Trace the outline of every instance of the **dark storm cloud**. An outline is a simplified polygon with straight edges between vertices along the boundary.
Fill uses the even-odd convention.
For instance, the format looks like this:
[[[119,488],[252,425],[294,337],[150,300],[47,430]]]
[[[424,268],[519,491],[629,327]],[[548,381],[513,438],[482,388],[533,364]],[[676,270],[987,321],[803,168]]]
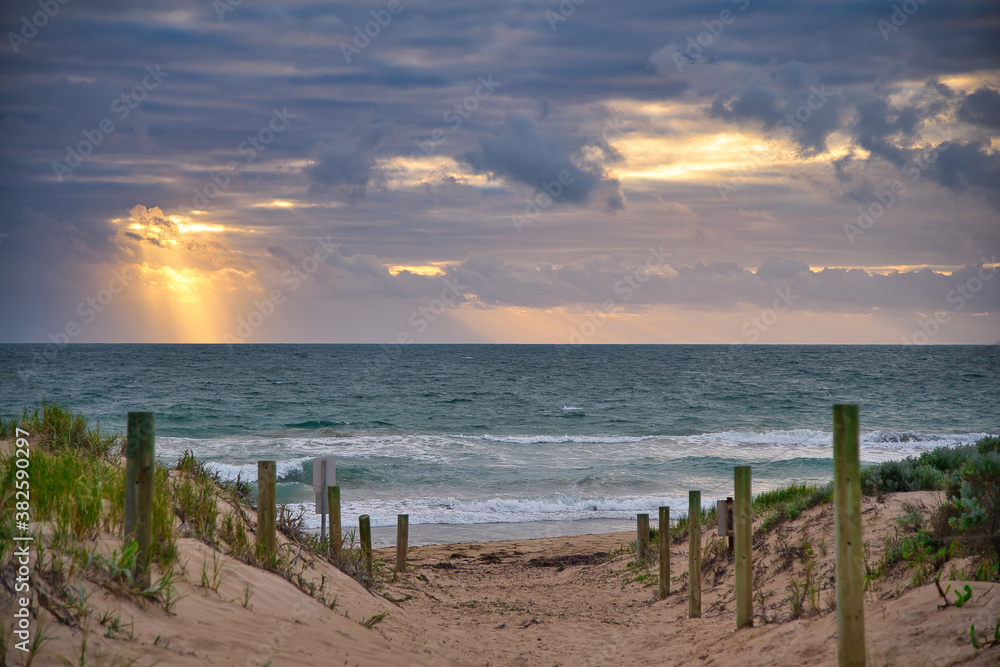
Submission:
[[[509,114],[503,135],[482,137],[478,149],[467,152],[460,157],[476,173],[486,173],[493,177],[523,184],[549,194],[555,203],[585,203],[600,185],[609,186],[616,194],[620,187],[619,181],[605,177],[603,166],[604,162],[613,162],[620,157],[604,142],[594,142],[589,146],[600,152],[600,159],[584,166],[577,166],[582,158],[573,159],[573,155],[581,155],[580,147],[562,142],[562,147],[557,146],[557,141],[543,133],[534,119],[522,114]],[[624,206],[622,197],[613,195],[608,198],[608,207],[616,211]]]
[[[310,192],[318,194],[330,193],[350,201],[356,201],[364,196],[369,188],[384,185],[384,175],[376,162],[377,150],[383,139],[393,131],[394,123],[373,121],[370,116],[361,116],[333,146],[322,142],[316,147],[316,160],[304,170],[310,185]]]
[[[392,254],[393,261],[468,258],[449,269],[485,303],[542,305],[583,302],[608,296],[627,267],[624,259],[594,250],[642,247],[635,239],[660,234],[658,212],[639,219],[634,205],[609,221],[604,215],[663,194],[706,222],[701,237],[720,239],[729,222],[712,188],[661,181],[640,185],[614,173],[628,168],[627,140],[640,133],[682,138],[689,129],[708,134],[729,126],[788,138],[801,156],[814,156],[841,141],[849,154],[808,174],[774,168],[781,187],[738,192],[747,210],[794,207],[803,220],[752,233],[735,227],[727,245],[704,250],[705,261],[676,267],[676,275],[655,275],[634,301],[706,306],[769,301],[774,281],[793,281],[823,304],[867,308],[877,304],[928,304],[946,283],[942,277],[808,272],[794,259],[768,261],[755,273],[711,258],[766,257],[777,241],[787,248],[810,248],[818,237],[812,219],[837,217],[845,194],[864,203],[929,149],[941,149],[913,187],[923,194],[974,192],[948,230],[972,248],[997,239],[984,222],[997,213],[975,197],[999,189],[996,135],[1000,122],[996,74],[1000,51],[1000,24],[996,2],[926,3],[894,24],[892,4],[745,0],[596,3],[521,0],[493,3],[401,1],[401,10],[385,20],[386,2],[297,0],[279,3],[245,0],[221,12],[211,0],[145,2],[73,0],[15,50],[8,34],[19,35],[38,3],[18,0],[0,8],[2,33],[0,97],[0,232],[9,233],[0,248],[6,306],[14,291],[27,304],[98,274],[118,252],[111,223],[140,203],[173,216],[199,207],[210,219],[247,232],[241,243],[277,264],[294,260],[294,241],[333,232],[352,244],[324,266],[329,290],[423,298],[441,290],[440,278],[389,272],[374,255]],[[660,127],[654,110],[649,121],[627,117],[614,137],[602,138],[618,102],[675,104],[705,110],[696,127]],[[529,229],[530,245],[514,234],[509,217],[524,210],[523,187],[532,188],[537,198],[562,171],[570,174],[552,209]],[[250,158],[244,142],[263,131],[276,108],[295,114],[287,127]],[[500,84],[456,124],[447,113],[474,94],[481,76]],[[926,233],[907,248],[921,260],[944,251],[940,238]],[[900,243],[870,233],[864,241],[886,265]],[[58,181],[52,164],[84,150],[81,163]],[[54,269],[24,277],[22,256],[47,261]],[[513,254],[528,247],[535,257],[561,253],[560,264],[528,262]],[[290,211],[254,206],[275,198],[311,205]],[[222,182],[203,206],[193,206],[193,192]],[[150,66],[166,73],[156,88],[142,87]],[[407,161],[429,139],[428,167]],[[939,82],[970,79],[975,90],[959,91]],[[918,95],[903,95],[915,80],[925,85]],[[958,128],[953,136],[932,134],[937,126]],[[473,174],[496,177],[486,187]],[[107,117],[114,131],[97,131]],[[829,226],[840,237],[840,218]],[[394,184],[418,180],[409,190]]]
[[[965,98],[959,108],[958,117],[965,122],[994,129],[1000,129],[1000,91],[989,88],[981,88]]]
[[[956,192],[975,187],[993,193],[1000,192],[1000,154],[992,147],[988,129],[991,121],[992,99],[987,88],[968,95],[960,94],[935,81],[928,81],[923,90],[908,105],[894,105],[884,97],[869,96],[856,105],[856,119],[850,129],[859,146],[870,152],[867,162],[882,160],[894,166],[910,179],[925,175],[928,179]],[[940,129],[929,133],[927,125],[943,120],[969,123],[966,132],[975,135],[971,140],[953,139],[942,135]],[[848,158],[837,163],[838,176],[843,179],[852,160]]]

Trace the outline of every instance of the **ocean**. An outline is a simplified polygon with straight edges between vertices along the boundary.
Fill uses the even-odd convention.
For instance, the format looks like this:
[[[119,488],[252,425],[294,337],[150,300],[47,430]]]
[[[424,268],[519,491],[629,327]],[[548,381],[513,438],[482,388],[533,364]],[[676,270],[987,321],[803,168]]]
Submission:
[[[277,460],[279,500],[303,511],[307,527],[320,528],[311,490],[313,457],[335,457],[345,526],[356,526],[358,515],[370,514],[377,546],[393,544],[396,514],[409,514],[411,544],[512,539],[634,529],[635,514],[670,505],[672,518],[686,515],[688,490],[699,489],[706,506],[732,493],[733,466],[751,465],[754,493],[794,482],[824,482],[832,477],[832,403],[859,403],[863,463],[897,459],[939,446],[973,442],[987,434],[1000,434],[1000,346],[510,345],[0,345],[0,410],[6,419],[47,400],[79,412],[104,429],[123,431],[128,410],[155,410],[157,458],[171,466],[188,449],[224,478],[255,481],[257,460]]]

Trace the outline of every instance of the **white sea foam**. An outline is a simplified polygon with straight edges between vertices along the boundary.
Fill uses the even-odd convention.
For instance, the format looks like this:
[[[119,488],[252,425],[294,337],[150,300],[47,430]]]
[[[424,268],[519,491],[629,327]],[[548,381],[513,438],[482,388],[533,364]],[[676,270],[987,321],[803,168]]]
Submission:
[[[491,442],[529,445],[534,444],[564,444],[568,443],[589,444],[612,444],[633,443],[665,438],[670,436],[658,436],[654,435],[640,436],[616,436],[612,435],[604,436],[562,435],[518,435],[496,436],[487,434],[480,436],[457,436],[465,438],[476,438]]]
[[[806,429],[753,431],[743,430],[683,436],[650,435],[638,436],[608,435],[500,435],[368,434],[337,436],[261,436],[200,439],[158,437],[157,450],[161,459],[173,464],[188,449],[224,479],[256,480],[257,460],[277,460],[278,479],[304,475],[304,467],[315,457],[333,456],[344,462],[371,467],[373,458],[420,464],[460,465],[484,470],[528,466],[556,469],[576,469],[614,465],[662,463],[687,457],[736,459],[751,462],[802,459],[828,459],[832,457],[832,432]],[[937,447],[973,443],[986,433],[942,434],[875,430],[859,436],[863,461],[898,459]],[[571,457],[549,456],[557,452],[572,453]]]
[[[522,523],[540,521],[569,521],[589,519],[634,519],[637,513],[649,513],[655,519],[659,506],[669,506],[675,518],[686,515],[689,499],[657,496],[593,497],[578,497],[555,494],[542,497],[497,497],[478,499],[435,498],[397,500],[368,500],[361,503],[346,502],[341,506],[343,525],[355,525],[360,514],[369,514],[373,526],[394,526],[399,514],[408,514],[410,525],[435,524],[469,525],[499,523]],[[298,503],[291,506],[301,510],[306,528],[316,529],[320,527],[320,516],[314,513],[313,503]],[[709,507],[715,499],[704,499],[703,507]]]
[[[207,462],[205,467],[217,474],[222,480],[233,481],[238,478],[243,481],[255,483],[257,479],[258,467],[256,462],[244,464],[232,464],[217,462]],[[276,476],[279,481],[292,474],[301,473],[305,464],[311,461],[313,457],[305,457],[293,459],[276,461]]]

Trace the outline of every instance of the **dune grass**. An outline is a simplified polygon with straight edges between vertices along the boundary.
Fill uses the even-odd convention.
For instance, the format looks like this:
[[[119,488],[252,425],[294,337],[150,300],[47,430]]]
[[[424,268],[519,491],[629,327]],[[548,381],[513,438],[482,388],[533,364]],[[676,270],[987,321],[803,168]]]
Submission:
[[[43,404],[40,409],[24,410],[19,418],[0,419],[0,438],[12,437],[18,428],[29,433],[30,510],[39,554],[35,566],[42,604],[62,623],[77,625],[86,615],[86,599],[80,596],[78,584],[82,576],[132,599],[159,602],[169,611],[178,598],[172,585],[177,564],[177,539],[182,536],[196,538],[219,551],[251,565],[273,570],[325,603],[325,592],[301,575],[316,558],[327,558],[330,542],[305,533],[298,518],[282,506],[277,527],[289,539],[276,558],[264,560],[257,552],[252,516],[252,486],[243,480],[224,481],[187,450],[172,470],[157,461],[154,476],[153,541],[151,547],[151,563],[161,575],[152,586],[142,587],[133,574],[135,567],[135,543],[125,543],[109,554],[100,552],[97,539],[102,531],[121,536],[124,518],[124,436],[102,432],[98,426],[91,427],[84,418],[53,404]],[[348,542],[333,563],[370,589],[380,579],[362,568],[359,548]],[[10,578],[15,529],[14,513],[5,511],[0,519],[0,577]],[[0,506],[11,507],[18,467],[12,451],[0,456]]]

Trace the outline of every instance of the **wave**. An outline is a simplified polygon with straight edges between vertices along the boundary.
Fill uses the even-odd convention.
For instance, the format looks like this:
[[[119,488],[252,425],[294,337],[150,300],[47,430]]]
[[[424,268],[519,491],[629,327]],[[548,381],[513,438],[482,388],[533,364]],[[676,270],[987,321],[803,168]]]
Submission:
[[[832,459],[832,432],[796,429],[755,431],[743,430],[684,436],[654,435],[522,435],[372,434],[309,434],[287,432],[271,435],[198,439],[163,437],[157,439],[157,451],[161,460],[175,462],[188,448],[224,479],[256,480],[256,460],[278,460],[278,480],[308,484],[312,458],[333,456],[358,472],[382,465],[379,460],[392,467],[396,479],[405,479],[418,472],[421,480],[443,479],[446,470],[459,466],[470,475],[488,474],[491,467],[510,469],[524,466],[554,470],[587,469],[610,471],[610,465],[631,480],[630,466],[668,466],[681,459],[741,461],[751,464],[809,459],[824,460]],[[934,447],[971,444],[984,437],[984,433],[949,434],[875,430],[860,435],[862,460],[875,462],[917,455]],[[555,476],[568,483],[578,480],[558,471]]]
[[[398,500],[372,500],[356,503],[345,502],[342,506],[343,525],[353,525],[361,514],[369,514],[373,526],[394,526],[400,513],[408,514],[410,525],[429,524],[465,525],[499,523],[524,523],[540,521],[569,521],[589,519],[609,519],[634,520],[636,513],[650,513],[655,521],[658,506],[670,506],[673,518],[679,518],[687,515],[688,499],[658,496],[589,497],[554,494],[546,496],[526,497],[496,497],[479,499],[435,498]],[[302,511],[305,527],[315,529],[320,527],[320,516],[314,513],[314,503],[291,503],[293,507]],[[714,504],[715,498],[705,498],[702,505],[707,508]]]
[[[987,433],[947,434],[921,433],[876,430],[859,436],[862,443],[871,444],[927,443],[935,446],[952,446],[958,444],[969,444],[987,436]]]
[[[832,450],[833,438],[832,432],[807,429],[788,430],[744,431],[730,431],[689,436],[694,441],[700,440],[738,446],[746,445],[817,447]],[[940,446],[953,446],[973,443],[989,434],[983,433],[971,433],[951,434],[904,432],[876,430],[859,434],[859,443],[863,451],[886,449],[897,451],[902,450],[910,450],[914,453]]]
[[[337,421],[333,420],[309,420],[302,422],[284,424],[285,428],[296,429],[321,429],[342,427],[348,425],[348,422]]]
[[[491,442],[518,444],[565,444],[569,443],[590,444],[609,444],[634,443],[661,438],[665,436],[648,435],[644,436],[596,436],[574,435],[521,435],[495,436],[486,434],[481,436],[456,436],[463,438],[476,438]]]
[[[242,481],[256,483],[258,467],[256,462],[243,464],[233,464],[209,461],[205,464],[207,469],[219,476],[223,481],[234,481],[238,478]],[[292,459],[276,461],[276,478],[280,481],[290,477],[304,477],[304,466],[312,463],[312,456]]]

